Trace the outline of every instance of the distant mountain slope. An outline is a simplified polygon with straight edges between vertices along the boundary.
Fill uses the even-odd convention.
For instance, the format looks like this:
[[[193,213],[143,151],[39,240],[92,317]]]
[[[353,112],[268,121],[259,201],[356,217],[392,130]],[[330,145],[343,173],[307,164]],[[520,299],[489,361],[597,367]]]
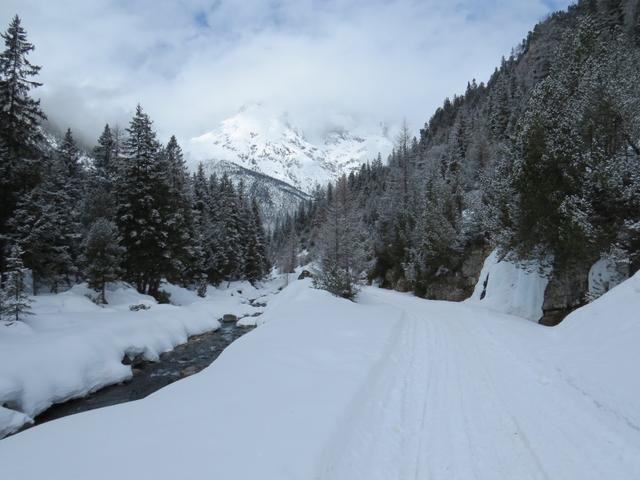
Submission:
[[[289,184],[309,194],[317,184],[323,185],[342,174],[355,170],[362,164],[376,158],[379,152],[384,158],[391,152],[393,145],[382,126],[379,133],[358,134],[341,128],[330,129],[319,144],[312,143],[304,135],[301,130],[292,125],[285,114],[274,114],[260,104],[253,104],[243,108],[235,115],[222,122],[218,128],[191,140],[185,149],[190,152],[193,160],[206,162],[223,160],[234,163],[249,170],[264,174]]]
[[[236,185],[241,181],[244,183],[246,191],[250,198],[255,198],[260,206],[264,222],[267,227],[272,227],[279,216],[283,213],[292,213],[302,201],[310,199],[309,195],[285,182],[261,173],[248,169],[229,161],[222,160],[207,162],[205,167],[208,174],[214,174],[221,175],[226,173]]]

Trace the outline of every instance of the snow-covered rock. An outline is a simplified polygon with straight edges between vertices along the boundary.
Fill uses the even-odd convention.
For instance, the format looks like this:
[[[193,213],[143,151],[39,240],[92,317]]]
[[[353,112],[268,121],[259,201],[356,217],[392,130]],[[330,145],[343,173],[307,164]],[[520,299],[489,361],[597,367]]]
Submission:
[[[302,131],[293,124],[286,114],[274,114],[261,104],[252,104],[244,107],[235,115],[225,120],[214,130],[192,139],[186,146],[192,162],[218,162],[222,160],[234,163],[249,170],[264,174],[291,185],[309,194],[317,184],[322,185],[344,173],[349,173],[364,163],[375,159],[379,152],[385,159],[392,149],[392,143],[382,126],[379,132],[354,133],[341,127],[329,128],[321,141],[315,143],[308,140]]]
[[[498,252],[494,251],[486,259],[473,293],[468,302],[478,303],[483,306],[502,312],[522,317],[537,322],[543,315],[544,294],[548,281],[548,277],[541,274],[539,266],[533,264],[525,266],[515,264],[507,260],[500,260]]]
[[[621,267],[615,261],[612,257],[604,255],[590,268],[588,275],[588,300],[594,300],[601,296],[613,288],[618,285],[628,277],[628,272],[623,272]]]

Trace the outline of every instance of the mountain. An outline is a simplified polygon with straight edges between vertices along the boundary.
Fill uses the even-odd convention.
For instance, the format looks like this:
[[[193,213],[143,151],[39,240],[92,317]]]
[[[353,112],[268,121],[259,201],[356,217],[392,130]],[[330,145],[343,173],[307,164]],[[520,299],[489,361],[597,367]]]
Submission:
[[[220,176],[226,173],[236,185],[242,181],[248,196],[257,200],[261,208],[262,220],[266,227],[273,228],[278,218],[284,213],[293,213],[302,201],[309,200],[311,196],[287,183],[256,171],[245,168],[235,163],[224,160],[210,161],[205,165],[205,170],[209,175],[214,173]]]
[[[380,125],[379,132],[354,132],[342,127],[329,127],[317,142],[312,142],[290,120],[287,114],[275,114],[261,104],[250,104],[231,117],[225,120],[214,130],[192,139],[186,147],[192,160],[213,163],[224,161],[233,163],[248,170],[266,175],[286,183],[306,193],[310,193],[317,184],[323,185],[341,175],[355,170],[361,165],[376,158],[379,152],[385,159],[393,147],[386,128]]]

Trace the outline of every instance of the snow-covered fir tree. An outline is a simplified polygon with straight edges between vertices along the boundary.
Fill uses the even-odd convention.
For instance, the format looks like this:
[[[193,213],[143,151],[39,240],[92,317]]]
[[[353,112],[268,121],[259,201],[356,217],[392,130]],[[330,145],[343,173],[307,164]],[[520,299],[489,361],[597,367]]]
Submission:
[[[82,261],[84,274],[89,287],[98,292],[97,303],[106,304],[106,284],[121,279],[123,271],[120,265],[122,256],[125,250],[120,244],[120,239],[116,223],[104,218],[98,218],[91,226],[83,243]]]
[[[169,234],[167,222],[168,211],[166,162],[160,159],[160,146],[148,115],[146,115],[139,104],[127,130],[128,135],[123,146],[123,154],[126,160],[118,182],[117,191],[117,222],[123,245],[126,249],[123,265],[126,272],[126,278],[136,285],[139,292],[154,295],[158,294],[161,280],[171,269],[168,239]]]
[[[39,182],[41,167],[41,153],[39,145],[42,138],[38,125],[45,117],[40,107],[40,101],[30,97],[31,90],[42,85],[33,79],[38,75],[40,67],[30,63],[27,57],[35,48],[28,40],[20,18],[16,15],[5,32],[1,36],[5,48],[0,54],[0,272],[3,267],[3,255],[5,238],[12,233],[7,223],[12,216],[20,197],[28,193]]]
[[[0,286],[0,316],[10,322],[22,320],[27,315],[31,314],[31,300],[28,294],[25,279],[26,276],[25,269],[22,259],[23,252],[16,243],[11,248],[7,260],[5,272],[2,278],[2,282]]]

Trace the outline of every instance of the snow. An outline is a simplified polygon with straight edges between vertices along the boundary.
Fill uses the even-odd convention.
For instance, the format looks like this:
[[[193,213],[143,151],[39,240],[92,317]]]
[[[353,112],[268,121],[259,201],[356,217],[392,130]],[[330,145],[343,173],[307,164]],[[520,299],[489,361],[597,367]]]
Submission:
[[[190,140],[186,147],[192,162],[228,161],[287,183],[306,193],[311,193],[316,185],[323,185],[335,179],[340,175],[358,169],[363,163],[374,160],[379,152],[385,159],[392,150],[393,143],[384,133],[382,127],[380,134],[370,131],[357,133],[340,129],[327,132],[323,140],[317,143],[310,142],[301,130],[295,127],[286,113],[278,113],[260,103],[245,105],[238,113],[223,121],[218,128]]]
[[[55,420],[8,438],[0,442],[0,478],[27,480],[146,478],[157,480],[178,478],[363,480],[424,478],[443,479],[527,480],[531,479],[634,480],[640,477],[640,381],[638,376],[640,329],[640,273],[567,318],[559,327],[548,328],[519,317],[481,307],[482,302],[453,303],[423,300],[410,295],[367,286],[353,303],[312,288],[310,280],[293,281],[266,306],[264,323],[232,344],[211,366],[144,399]],[[518,280],[524,274],[511,272]]]
[[[588,276],[588,298],[592,300],[599,297],[623,281],[625,277],[621,272],[613,258],[605,255],[598,260],[590,269]]]
[[[557,328],[558,336],[562,339],[563,347],[559,354],[560,369],[570,383],[581,390],[583,394],[599,404],[600,408],[610,410],[640,431],[640,376],[637,371],[640,361],[640,273],[619,285],[598,299],[570,314]]]
[[[399,310],[388,307],[364,307],[312,288],[309,280],[293,282],[284,290],[279,304],[266,308],[274,315],[270,321],[231,344],[209,368],[163,389],[142,400],[87,412],[51,422],[2,440],[0,451],[0,477],[14,480],[46,478],[50,480],[91,478],[95,480],[119,478],[172,479],[179,478],[296,479],[315,478],[317,456],[343,422],[342,413],[354,407],[353,402],[364,390],[388,356],[401,323]]]
[[[522,317],[537,322],[543,315],[542,307],[544,300],[544,294],[548,281],[547,276],[539,273],[541,269],[538,265],[532,264],[526,266],[518,265],[506,260],[501,260],[497,251],[493,251],[485,260],[481,273],[469,302],[478,304],[498,311]]]
[[[175,286],[166,284],[161,287],[171,295],[171,300],[177,305],[158,305],[152,297],[139,294],[133,289],[122,284],[112,285],[107,294],[109,304],[103,307],[94,304],[88,297],[96,294],[81,284],[66,292],[34,297],[33,313],[22,322],[0,324],[0,406],[6,406],[0,412],[0,438],[14,431],[53,404],[87,394],[109,384],[118,383],[131,377],[131,367],[121,364],[123,357],[140,355],[149,360],[157,360],[160,354],[186,341],[189,336],[217,329],[219,325],[218,320],[226,313],[233,313],[239,316],[248,315],[263,310],[249,305],[249,300],[262,294],[247,282],[234,282],[228,288],[210,289],[206,298],[201,300],[194,292]],[[130,311],[129,305],[148,305],[148,310]]]

